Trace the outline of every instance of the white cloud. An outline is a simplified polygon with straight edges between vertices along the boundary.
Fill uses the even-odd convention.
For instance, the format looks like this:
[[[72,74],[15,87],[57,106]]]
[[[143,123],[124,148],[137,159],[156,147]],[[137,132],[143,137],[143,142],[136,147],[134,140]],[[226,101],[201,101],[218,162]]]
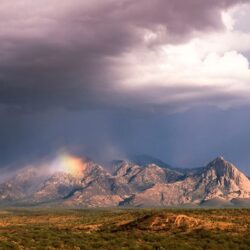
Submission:
[[[145,51],[139,55],[135,52],[127,55],[122,59],[128,62],[127,70],[125,70],[127,76],[123,82],[124,86],[134,89],[148,85],[159,86],[165,86],[191,84],[202,86],[208,84],[217,86],[222,83],[226,86],[228,84],[234,80],[246,80],[250,76],[249,63],[246,57],[235,51],[226,51],[223,53],[209,52],[200,50],[196,46],[196,42],[195,40],[187,44],[176,46],[164,46],[153,52]]]
[[[228,30],[232,30],[234,29],[235,21],[229,13],[225,11],[223,11],[222,14],[222,20],[224,24],[227,29]]]
[[[156,104],[167,104],[178,101],[181,97],[186,104],[192,106],[192,99],[200,99],[205,96],[204,101],[212,99],[215,94],[219,94],[225,97],[228,106],[230,106],[230,99],[232,106],[237,98],[239,103],[246,102],[250,102],[250,71],[248,58],[244,56],[244,52],[250,51],[250,33],[248,33],[234,29],[234,24],[237,20],[236,10],[241,11],[240,9],[234,9],[234,11],[222,12],[223,20],[227,28],[226,31],[200,35],[185,44],[175,45],[163,45],[153,49],[146,47],[141,50],[135,50],[129,53],[123,55],[123,57],[118,59],[123,61],[123,68],[120,82],[121,89],[133,95],[137,93],[137,98],[146,89],[163,89],[162,94],[157,91],[144,96],[144,101]],[[223,101],[219,100],[217,104],[215,100],[213,104],[221,106]],[[176,94],[170,91],[169,95],[167,90],[176,88]],[[156,38],[153,35],[147,34],[147,39]]]
[[[246,16],[242,11],[242,7],[229,8],[243,2],[230,0],[226,1],[198,1],[166,0],[152,1],[148,0],[136,1],[124,0],[120,1],[108,0],[102,3],[98,0],[88,1],[75,0],[69,1],[48,1],[17,0],[9,1],[4,0],[0,7],[0,80],[5,83],[0,99],[3,104],[25,106],[34,102],[46,107],[50,105],[68,107],[68,103],[74,100],[76,106],[84,105],[89,106],[119,106],[123,97],[122,105],[127,106],[126,99],[133,98],[136,91],[136,98],[143,102],[155,104],[162,103],[176,102],[181,99],[192,102],[191,97],[198,98],[205,95],[210,96],[224,88],[225,93],[243,89],[248,90],[249,73],[248,61],[243,52],[250,51],[250,34],[238,28],[240,19],[240,27],[245,21]],[[167,94],[169,88],[176,88],[176,93]],[[213,89],[211,93],[202,91],[204,87]],[[152,91],[143,91],[149,87]],[[223,31],[223,23],[227,29]],[[139,103],[135,100],[135,106]]]

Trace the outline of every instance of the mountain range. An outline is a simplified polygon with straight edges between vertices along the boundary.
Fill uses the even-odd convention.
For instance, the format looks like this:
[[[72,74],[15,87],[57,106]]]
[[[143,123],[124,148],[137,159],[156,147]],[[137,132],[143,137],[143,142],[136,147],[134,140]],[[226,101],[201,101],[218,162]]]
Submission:
[[[0,206],[53,206],[83,208],[106,207],[152,207],[201,206],[250,206],[250,179],[233,165],[222,157],[219,157],[212,161],[205,167],[190,169],[173,168],[161,161],[153,158],[140,156],[130,159],[130,161],[120,160],[113,162],[112,172],[92,161],[88,160],[85,165],[80,174],[75,175],[66,171],[57,171],[53,173],[46,173],[41,174],[41,170],[34,167],[26,168],[19,171],[13,176],[0,184]]]

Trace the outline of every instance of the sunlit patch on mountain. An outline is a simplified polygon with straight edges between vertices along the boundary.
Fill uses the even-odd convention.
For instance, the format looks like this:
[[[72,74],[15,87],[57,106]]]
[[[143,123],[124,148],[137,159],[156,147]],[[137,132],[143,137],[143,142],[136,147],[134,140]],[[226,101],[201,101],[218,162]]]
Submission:
[[[55,158],[56,159],[52,161],[51,166],[52,170],[59,172],[62,172],[71,174],[73,176],[78,177],[82,176],[87,166],[85,160],[79,157],[73,156],[69,154],[65,153],[64,153]]]

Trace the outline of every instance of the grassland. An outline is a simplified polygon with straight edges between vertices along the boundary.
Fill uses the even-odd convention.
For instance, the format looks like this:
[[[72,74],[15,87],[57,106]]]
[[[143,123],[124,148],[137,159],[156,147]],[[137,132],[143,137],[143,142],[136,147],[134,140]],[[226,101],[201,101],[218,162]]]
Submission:
[[[208,249],[222,250],[227,249],[250,249],[250,210],[246,209],[213,209],[181,210],[151,209],[117,209],[95,210],[77,210],[35,209],[8,209],[0,211],[0,249],[89,249],[157,249],[161,250],[168,249]]]

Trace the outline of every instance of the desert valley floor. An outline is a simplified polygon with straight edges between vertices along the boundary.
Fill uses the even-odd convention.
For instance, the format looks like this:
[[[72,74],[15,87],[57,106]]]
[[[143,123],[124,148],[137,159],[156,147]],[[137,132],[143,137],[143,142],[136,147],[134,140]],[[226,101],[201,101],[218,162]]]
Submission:
[[[1,210],[0,215],[0,249],[89,249],[108,249],[112,250],[119,249],[149,249],[162,250],[167,249],[171,250],[178,249],[201,249],[221,250],[232,249],[250,249],[250,209],[152,209],[103,209],[83,210],[31,209],[20,209],[9,209]]]

